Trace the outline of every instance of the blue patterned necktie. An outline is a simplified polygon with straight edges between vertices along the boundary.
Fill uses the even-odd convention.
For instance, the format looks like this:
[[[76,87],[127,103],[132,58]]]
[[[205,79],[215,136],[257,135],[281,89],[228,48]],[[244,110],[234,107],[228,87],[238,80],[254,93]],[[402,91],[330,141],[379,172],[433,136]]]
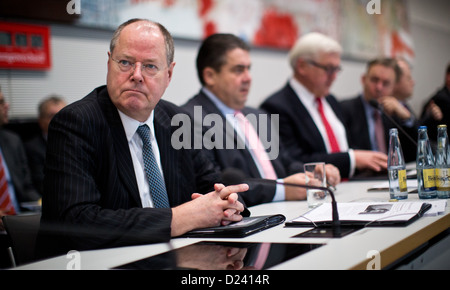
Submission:
[[[143,157],[145,170],[146,174],[149,184],[150,191],[155,208],[168,208],[170,207],[166,190],[165,184],[158,166],[153,152],[151,143],[150,138],[150,128],[146,125],[142,125],[138,127],[137,132],[142,139],[143,143]]]

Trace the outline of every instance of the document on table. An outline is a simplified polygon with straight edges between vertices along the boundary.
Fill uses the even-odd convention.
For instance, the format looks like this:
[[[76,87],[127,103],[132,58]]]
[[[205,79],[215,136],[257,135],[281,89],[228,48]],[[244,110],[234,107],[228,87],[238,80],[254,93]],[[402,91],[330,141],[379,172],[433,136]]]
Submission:
[[[400,225],[405,224],[421,216],[432,207],[429,203],[421,202],[362,202],[338,203],[337,205],[340,223],[344,225],[371,225],[393,225],[397,224]],[[332,212],[331,203],[325,203],[320,206],[315,208],[303,215],[286,223],[286,225],[296,226],[326,225],[331,224],[332,218]],[[435,209],[438,209],[437,204]]]
[[[426,212],[425,212],[424,216],[436,216],[444,213],[447,206],[447,200],[445,199],[439,199],[435,200],[430,200],[426,202],[430,204],[431,204],[432,207]]]
[[[389,181],[385,181],[387,182],[382,182],[368,188],[367,191],[389,191]],[[415,191],[417,190],[418,186],[418,184],[417,179],[407,179],[407,184],[408,192]]]

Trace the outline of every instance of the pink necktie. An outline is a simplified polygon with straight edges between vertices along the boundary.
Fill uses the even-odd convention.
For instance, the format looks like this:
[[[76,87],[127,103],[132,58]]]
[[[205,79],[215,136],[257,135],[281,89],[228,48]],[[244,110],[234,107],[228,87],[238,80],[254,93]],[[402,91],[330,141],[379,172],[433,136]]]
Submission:
[[[277,177],[271,162],[255,130],[251,124],[248,120],[240,111],[236,111],[235,116],[239,123],[241,129],[244,133],[249,146],[249,150],[251,150],[254,154],[265,175],[264,178],[269,179],[277,179]]]
[[[327,134],[330,147],[331,147],[331,153],[335,153],[340,152],[340,150],[339,145],[332,129],[325,115],[321,98],[316,98],[316,99],[318,106],[318,110]]]
[[[8,183],[6,177],[5,170],[3,164],[2,158],[0,155],[0,210],[4,211],[6,214],[11,215],[15,215],[16,213],[14,206],[11,200],[8,188]]]
[[[262,269],[266,261],[270,250],[271,244],[269,243],[262,243],[260,248],[259,250],[258,257],[257,257],[255,262],[254,267],[259,270]]]
[[[379,112],[380,111],[374,110],[374,114],[373,114],[375,126],[375,134],[378,150],[379,151],[385,153],[387,153],[385,138],[384,126],[383,125],[381,116]]]

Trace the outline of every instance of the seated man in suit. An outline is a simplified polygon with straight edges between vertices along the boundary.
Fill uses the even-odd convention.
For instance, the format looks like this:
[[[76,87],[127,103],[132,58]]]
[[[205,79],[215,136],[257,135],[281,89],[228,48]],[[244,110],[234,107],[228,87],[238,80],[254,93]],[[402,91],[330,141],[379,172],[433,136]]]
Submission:
[[[415,160],[416,146],[409,140],[408,136],[417,136],[417,129],[415,119],[413,115],[406,107],[401,104],[397,98],[393,97],[393,91],[396,84],[400,79],[402,73],[395,59],[389,58],[381,58],[370,61],[367,65],[366,73],[362,77],[363,93],[355,98],[342,101],[341,104],[350,141],[350,145],[354,148],[372,150],[387,153],[389,142],[389,129],[398,127],[385,115],[389,115],[408,135],[405,135],[402,130],[399,130],[399,136],[403,149],[406,162]],[[383,109],[384,113],[370,105],[370,101],[376,101]]]
[[[293,76],[283,88],[271,96],[262,103],[261,108],[272,114],[278,114],[280,118],[280,133],[281,141],[286,147],[291,157],[305,162],[322,161],[333,164],[339,169],[342,177],[347,178],[352,177],[356,170],[369,169],[379,171],[386,168],[387,160],[386,154],[365,150],[352,150],[348,143],[347,136],[339,103],[329,92],[330,88],[334,81],[340,69],[341,46],[334,40],[324,35],[317,33],[310,33],[300,38],[289,53],[291,67],[293,71]]]
[[[40,199],[40,195],[33,186],[24,147],[19,136],[12,132],[3,129],[4,125],[9,122],[8,112],[9,110],[9,105],[6,101],[0,86],[0,185],[0,268],[12,266],[3,261],[9,261],[6,250],[9,244],[8,237],[3,234],[4,229],[1,217],[7,215],[15,215],[22,213],[21,202],[37,201]]]
[[[43,189],[44,171],[45,156],[47,142],[48,128],[49,124],[54,115],[62,109],[66,104],[64,100],[58,96],[54,95],[48,97],[41,101],[38,107],[38,123],[42,133],[35,136],[35,137],[25,142],[25,146],[33,183],[36,188],[42,196]]]
[[[417,139],[417,132],[419,125],[419,121],[414,112],[408,103],[413,94],[414,90],[415,83],[412,77],[411,67],[408,61],[401,57],[397,57],[396,59],[400,72],[399,80],[396,83],[393,90],[393,95],[399,102],[392,101],[390,105],[388,102],[382,103],[384,109],[386,113],[392,115],[394,110],[393,107],[396,106],[402,106],[398,109],[401,110],[406,109],[410,115],[410,126],[415,129],[409,130],[411,139],[407,141],[403,137],[403,140],[407,142],[406,144],[402,144],[403,153],[405,158],[410,161],[414,161],[416,157],[417,149],[414,143]]]
[[[19,136],[12,132],[2,128],[9,120],[8,113],[9,109],[9,105],[6,101],[0,87],[0,173],[2,173],[1,177],[6,184],[0,188],[6,190],[1,192],[0,203],[0,227],[1,225],[1,216],[7,214],[17,214],[24,210],[20,207],[20,203],[30,201],[36,201],[40,199],[40,195],[35,188],[32,183],[24,146]],[[8,207],[5,207],[6,193],[8,191],[10,203],[8,203]]]
[[[274,128],[268,115],[264,112],[245,106],[252,81],[250,70],[251,63],[250,54],[250,47],[238,37],[230,34],[214,34],[206,39],[201,45],[197,58],[197,73],[200,81],[203,86],[199,93],[188,101],[184,106],[194,121],[201,124],[203,131],[204,142],[211,140],[206,137],[216,128],[216,134],[225,138],[215,137],[211,144],[203,144],[203,146],[222,170],[229,168],[236,168],[242,171],[247,177],[273,179],[283,178],[284,183],[305,184],[305,174],[297,172],[303,171],[303,163],[293,161],[282,148],[278,141],[278,136],[274,136],[278,128]],[[302,188],[277,186],[264,186],[256,181],[254,185],[249,183],[250,187],[257,186],[262,187],[256,192],[246,192],[241,194],[247,205],[252,205],[280,200],[300,200],[306,198],[306,190]],[[334,185],[341,181],[338,169],[332,165],[327,165],[328,182]],[[249,127],[241,126],[240,120],[250,120],[254,122]],[[217,122],[205,125],[206,119],[217,116]],[[245,134],[254,128],[255,134],[253,138]],[[262,150],[263,159],[257,149],[260,143]],[[265,132],[263,139],[256,132]],[[231,134],[227,129],[230,125],[233,130]],[[239,141],[246,145],[239,148]],[[237,146],[230,148],[229,144]],[[221,123],[220,127],[215,123]]]
[[[436,92],[427,102],[423,108],[421,116],[421,123],[428,127],[428,132],[430,139],[435,143],[437,139],[437,126],[441,124],[445,124],[450,127],[450,63],[449,63],[446,70],[445,76],[444,83],[443,87]]]
[[[51,121],[49,129],[41,225],[37,243],[40,256],[46,256],[65,253],[69,250],[83,250],[157,242],[166,242],[193,229],[228,224],[242,219],[241,213],[246,210],[237,193],[248,190],[248,185],[242,184],[226,187],[220,183],[220,174],[201,150],[186,149],[176,150],[171,146],[171,136],[174,130],[170,125],[172,117],[182,111],[179,107],[160,99],[171,80],[174,68],[174,48],[172,36],[161,24],[141,19],[132,19],[119,26],[113,35],[108,54],[107,85],[96,88],[84,98],[65,107]]]

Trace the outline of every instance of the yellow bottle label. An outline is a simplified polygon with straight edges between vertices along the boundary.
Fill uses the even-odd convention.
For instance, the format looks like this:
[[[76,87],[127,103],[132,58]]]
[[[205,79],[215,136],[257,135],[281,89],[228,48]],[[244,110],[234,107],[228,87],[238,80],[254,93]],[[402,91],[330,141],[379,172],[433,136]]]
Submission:
[[[450,177],[449,172],[450,174],[450,169],[448,168],[437,168],[436,171],[436,182],[437,190],[442,191],[450,191]]]
[[[423,169],[423,175],[424,187],[427,188],[431,188],[436,187],[435,174],[435,169]]]
[[[400,192],[407,192],[407,179],[406,170],[398,170],[398,174],[399,186]]]

